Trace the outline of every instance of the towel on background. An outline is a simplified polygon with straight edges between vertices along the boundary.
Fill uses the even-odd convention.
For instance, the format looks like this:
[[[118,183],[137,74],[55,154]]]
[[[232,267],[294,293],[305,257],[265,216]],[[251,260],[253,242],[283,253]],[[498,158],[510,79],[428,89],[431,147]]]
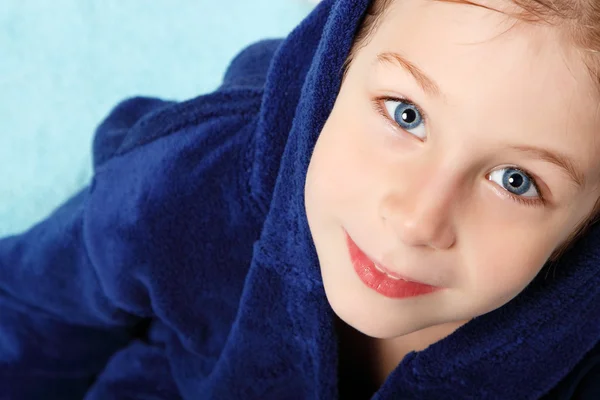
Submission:
[[[332,311],[326,298],[304,208],[304,182],[312,149],[334,103],[343,63],[368,0],[324,0],[284,41],[265,41],[247,48],[233,61],[220,88],[213,93],[180,103],[138,97],[119,104],[99,127],[94,140],[94,175],[90,184],[50,216],[24,234],[0,240],[0,399],[39,399],[181,398],[190,399],[333,399],[338,397],[338,350]],[[374,399],[502,399],[569,398],[575,389],[591,391],[589,371],[599,371],[598,349],[589,354],[600,338],[600,230],[596,226],[565,255],[552,280],[543,275],[506,306],[477,318],[423,351],[408,353],[375,395]]]
[[[177,0],[175,7],[172,0],[90,0],[86,1],[74,0],[1,0],[0,9],[0,237],[20,232],[46,216],[60,204],[88,183],[92,175],[90,149],[94,129],[110,108],[123,98],[135,95],[157,96],[175,100],[184,100],[213,90],[217,87],[228,64],[240,49],[263,38],[280,37],[289,33],[314,6],[305,0],[229,0],[225,3],[206,0]]]

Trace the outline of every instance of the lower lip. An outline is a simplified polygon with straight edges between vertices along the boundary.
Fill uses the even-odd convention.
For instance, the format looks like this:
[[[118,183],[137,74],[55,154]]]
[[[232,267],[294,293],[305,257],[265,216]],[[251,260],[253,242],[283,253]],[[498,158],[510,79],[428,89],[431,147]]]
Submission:
[[[376,269],[374,262],[367,257],[354,242],[346,232],[348,246],[352,263],[357,275],[366,286],[387,297],[392,298],[405,298],[428,294],[441,289],[442,288],[399,279],[392,278],[385,273]]]

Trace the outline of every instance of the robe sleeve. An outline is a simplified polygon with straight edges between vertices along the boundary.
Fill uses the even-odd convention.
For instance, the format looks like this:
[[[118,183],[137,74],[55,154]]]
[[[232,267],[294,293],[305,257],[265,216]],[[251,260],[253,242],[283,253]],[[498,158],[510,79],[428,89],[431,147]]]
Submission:
[[[127,308],[127,304],[118,304],[109,293],[111,289],[102,266],[91,260],[88,251],[90,240],[86,234],[85,215],[93,185],[89,185],[71,198],[45,219],[21,234],[0,239],[0,398],[15,399],[40,399],[44,398],[81,399],[98,374],[112,355],[139,334],[150,315],[144,315]],[[110,159],[117,151],[132,126],[149,113],[166,104],[156,99],[135,98],[119,104],[98,128],[94,140],[94,162],[95,168]]]

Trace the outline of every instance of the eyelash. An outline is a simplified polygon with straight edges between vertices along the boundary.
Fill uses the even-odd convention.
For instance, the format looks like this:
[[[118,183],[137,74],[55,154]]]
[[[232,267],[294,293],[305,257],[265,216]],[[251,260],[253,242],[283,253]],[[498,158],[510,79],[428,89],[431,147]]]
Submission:
[[[400,129],[404,131],[395,121],[391,119],[384,105],[385,101],[403,102],[412,106],[420,113],[424,124],[427,125],[428,120],[428,116],[416,103],[409,99],[404,97],[381,96],[373,99],[372,103],[376,112],[386,119],[395,129]],[[537,182],[530,173],[516,166],[512,166],[510,167],[518,170],[530,179],[539,196],[538,198],[532,199],[526,197],[514,195],[504,188],[500,188],[506,192],[510,199],[518,204],[528,206],[542,206],[547,203]]]

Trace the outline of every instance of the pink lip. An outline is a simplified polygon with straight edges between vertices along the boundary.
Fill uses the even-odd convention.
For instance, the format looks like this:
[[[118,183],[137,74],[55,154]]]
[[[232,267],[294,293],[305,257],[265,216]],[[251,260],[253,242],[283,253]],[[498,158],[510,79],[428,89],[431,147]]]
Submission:
[[[390,275],[401,279],[395,279],[377,269],[374,262],[361,250],[346,232],[347,243],[349,250],[352,263],[356,272],[363,283],[368,287],[387,297],[394,298],[404,298],[417,296],[427,294],[442,289],[442,288],[408,280],[408,279],[390,272]],[[389,271],[383,267],[378,262],[377,266],[387,272]]]

